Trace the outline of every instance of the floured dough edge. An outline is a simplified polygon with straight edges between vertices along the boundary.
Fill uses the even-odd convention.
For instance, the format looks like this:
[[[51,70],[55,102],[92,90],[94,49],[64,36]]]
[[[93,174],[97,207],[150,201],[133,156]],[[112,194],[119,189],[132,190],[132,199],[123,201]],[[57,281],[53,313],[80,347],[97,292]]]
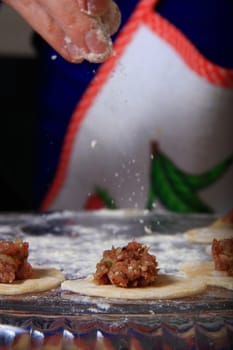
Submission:
[[[74,280],[68,280],[64,281],[61,285],[61,289],[87,296],[105,297],[115,299],[162,299],[167,299],[183,297],[190,296],[201,293],[205,290],[207,286],[205,282],[198,279],[177,277],[169,275],[162,274],[158,276],[158,278],[154,286],[143,287],[137,288],[125,288],[117,287],[113,285],[97,285],[93,280],[93,276],[88,276],[87,278]]]
[[[225,272],[221,271],[216,271],[214,267],[214,262],[212,261],[189,261],[191,262],[186,262],[180,265],[180,271],[184,273],[187,277],[192,278],[196,278],[198,277],[204,281],[207,285],[212,286],[222,287],[231,290],[233,290],[233,277],[227,275]]]
[[[210,226],[198,228],[195,228],[185,232],[184,235],[185,238],[192,243],[212,243],[213,239],[215,239],[219,240],[233,238],[233,229],[229,227],[220,227],[212,225]]]
[[[62,272],[54,268],[49,268],[33,267],[33,271],[34,275],[31,278],[23,280],[17,280],[12,283],[0,283],[0,295],[16,295],[30,293],[34,293],[46,291],[60,286],[61,282],[65,280],[65,277]]]

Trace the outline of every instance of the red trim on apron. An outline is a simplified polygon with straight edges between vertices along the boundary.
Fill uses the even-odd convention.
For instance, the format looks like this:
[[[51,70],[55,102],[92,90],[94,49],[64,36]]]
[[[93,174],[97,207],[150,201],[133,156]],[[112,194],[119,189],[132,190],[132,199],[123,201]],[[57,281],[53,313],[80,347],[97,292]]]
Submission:
[[[186,64],[200,76],[205,79],[210,83],[221,86],[227,88],[233,87],[233,70],[223,68],[217,65],[212,63],[201,54],[196,48],[185,36],[182,32],[159,15],[149,13],[144,17],[144,21],[150,29],[167,42],[169,43],[182,58]]]
[[[123,54],[125,49],[140,25],[143,24],[171,45],[182,58],[186,64],[200,76],[205,79],[210,83],[227,88],[233,87],[233,70],[223,68],[214,64],[207,60],[185,36],[182,32],[158,14],[154,12],[154,7],[159,0],[144,0],[140,1],[131,17],[116,40],[114,47],[115,55],[111,56],[101,67],[80,101],[72,116],[65,138],[58,167],[52,184],[41,206],[42,211],[48,210],[58,194],[64,182],[72,152],[74,141],[80,129],[81,124],[93,102],[114,69],[119,59]]]

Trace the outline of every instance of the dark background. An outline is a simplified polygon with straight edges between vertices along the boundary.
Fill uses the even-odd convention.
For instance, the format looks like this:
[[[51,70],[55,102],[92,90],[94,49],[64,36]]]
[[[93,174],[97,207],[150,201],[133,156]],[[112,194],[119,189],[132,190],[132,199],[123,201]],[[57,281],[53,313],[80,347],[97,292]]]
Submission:
[[[0,211],[27,211],[32,209],[32,182],[34,163],[33,155],[34,153],[34,127],[35,123],[34,94],[34,90],[36,67],[36,59],[21,56],[17,57],[0,56],[0,153]]]

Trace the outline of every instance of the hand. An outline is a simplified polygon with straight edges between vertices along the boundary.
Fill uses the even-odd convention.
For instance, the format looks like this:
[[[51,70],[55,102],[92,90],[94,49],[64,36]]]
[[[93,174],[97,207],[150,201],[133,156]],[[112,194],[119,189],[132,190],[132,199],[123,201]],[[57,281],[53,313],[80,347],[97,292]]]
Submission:
[[[110,36],[118,29],[121,17],[117,5],[111,0],[18,0],[2,0],[8,5],[18,12],[31,26],[39,34],[64,58],[71,62],[78,63],[85,59],[91,62],[103,62],[112,53],[112,45]]]

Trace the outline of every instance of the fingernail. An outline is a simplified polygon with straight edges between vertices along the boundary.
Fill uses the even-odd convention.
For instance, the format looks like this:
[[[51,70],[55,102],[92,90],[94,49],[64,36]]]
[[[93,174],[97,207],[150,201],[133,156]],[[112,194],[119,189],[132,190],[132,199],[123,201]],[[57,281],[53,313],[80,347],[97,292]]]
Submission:
[[[84,58],[91,62],[99,63],[104,61],[105,59],[109,57],[112,52],[112,44],[111,40],[106,37],[101,30],[95,30],[93,29],[86,34],[86,44],[90,52],[86,52],[84,49],[80,48],[74,44],[67,35],[64,39],[64,45],[65,49],[69,52],[69,54],[74,62],[81,62]]]
[[[64,45],[65,49],[69,52],[69,54],[74,61],[79,61],[83,59],[83,49],[82,51],[79,47],[72,43],[71,39],[67,36],[64,39]]]
[[[111,42],[110,38],[106,37],[106,36],[101,29],[92,29],[87,33],[85,38],[86,44],[89,49],[92,53],[99,54],[104,54],[109,52],[110,49],[111,51]]]

